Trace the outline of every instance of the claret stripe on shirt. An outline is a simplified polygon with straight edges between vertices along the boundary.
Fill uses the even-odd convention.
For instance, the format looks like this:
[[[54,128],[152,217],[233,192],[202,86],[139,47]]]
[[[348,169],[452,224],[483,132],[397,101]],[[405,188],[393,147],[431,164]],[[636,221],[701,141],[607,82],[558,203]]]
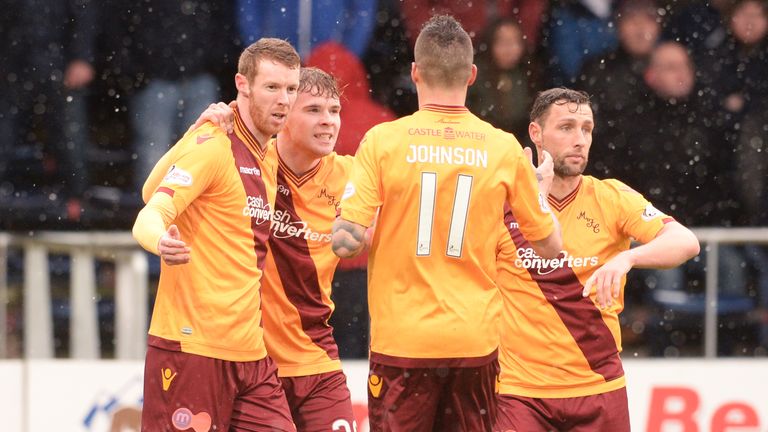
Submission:
[[[317,346],[324,350],[330,358],[335,360],[339,358],[338,349],[333,338],[332,329],[328,324],[332,311],[330,307],[323,303],[316,265],[311,256],[307,240],[300,236],[288,236],[284,238],[276,239],[270,235],[269,239],[271,252],[274,258],[278,274],[286,296],[291,303],[296,307],[300,317],[303,331]],[[291,220],[298,221],[302,220],[296,211],[291,195],[285,195],[278,193],[274,210],[288,212]],[[289,184],[284,169],[279,169],[277,175],[277,185],[288,188]]]
[[[615,340],[610,330],[605,323],[599,310],[590,298],[582,296],[583,286],[572,269],[563,266],[554,270],[550,268],[541,269],[544,274],[540,274],[535,268],[528,268],[529,273],[569,331],[593,371],[603,376],[607,382],[620,377],[624,374]],[[518,229],[510,228],[509,233],[517,248],[531,248],[530,244]],[[507,227],[515,225],[516,220],[508,208],[505,212],[505,223]]]
[[[262,148],[260,144],[256,138],[246,126],[240,114],[239,109],[236,108],[234,111],[235,127],[245,139],[245,144],[258,155],[259,159],[263,160],[266,154],[266,150]]]
[[[260,221],[256,218],[251,217],[251,228],[253,233],[254,243],[254,250],[256,254],[258,268],[263,271],[267,249],[267,243],[269,235],[270,220]],[[264,172],[258,160],[250,150],[250,146],[245,143],[235,134],[231,134],[230,137],[232,151],[235,163],[235,168],[240,172],[239,167],[258,167],[260,171]],[[251,175],[241,172],[240,177],[242,181],[245,192],[248,197],[261,197],[264,203],[268,203],[268,197],[263,179],[260,175]]]
[[[297,186],[300,187],[312,178],[321,168],[324,162],[322,159],[312,168],[307,172],[300,176],[296,175],[287,165],[280,156],[278,151],[278,158],[279,166],[285,177]],[[275,144],[275,145],[277,149],[277,145]]]
[[[551,195],[548,196],[548,203],[559,212],[563,211],[570,203],[574,201],[580,189],[582,184],[581,178],[576,188],[570,193],[561,199],[559,200]]]

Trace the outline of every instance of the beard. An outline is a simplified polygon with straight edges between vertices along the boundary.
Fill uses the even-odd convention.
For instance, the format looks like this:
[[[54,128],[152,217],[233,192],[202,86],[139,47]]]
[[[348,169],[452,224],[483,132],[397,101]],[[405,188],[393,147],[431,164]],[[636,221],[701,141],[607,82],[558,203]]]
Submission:
[[[583,174],[587,163],[587,159],[585,159],[580,163],[578,165],[568,164],[565,162],[565,158],[560,158],[554,161],[554,168],[553,168],[555,175],[562,178],[566,177],[570,177],[577,176]]]
[[[259,133],[265,135],[268,139],[279,132],[281,128],[277,128],[270,124],[271,117],[265,111],[261,106],[249,99],[249,113],[255,129]]]

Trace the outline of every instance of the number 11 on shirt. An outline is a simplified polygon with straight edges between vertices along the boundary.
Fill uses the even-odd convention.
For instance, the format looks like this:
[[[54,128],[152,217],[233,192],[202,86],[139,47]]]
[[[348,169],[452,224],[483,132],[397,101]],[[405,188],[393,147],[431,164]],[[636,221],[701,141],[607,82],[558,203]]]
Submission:
[[[446,255],[457,258],[461,256],[469,206],[473,177],[469,175],[459,174],[457,179],[446,251]],[[431,252],[431,244],[437,186],[437,173],[431,172],[422,172],[421,177],[419,216],[417,231],[417,256],[429,256]]]

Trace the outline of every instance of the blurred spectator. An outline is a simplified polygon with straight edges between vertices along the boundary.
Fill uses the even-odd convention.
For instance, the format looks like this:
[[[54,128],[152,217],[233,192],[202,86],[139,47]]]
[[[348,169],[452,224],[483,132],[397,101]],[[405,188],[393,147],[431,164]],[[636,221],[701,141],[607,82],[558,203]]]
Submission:
[[[645,82],[652,92],[646,104],[638,108],[636,115],[624,122],[626,140],[615,150],[624,156],[624,172],[617,176],[626,180],[629,185],[636,188],[664,211],[669,212],[687,226],[729,225],[733,216],[730,212],[729,197],[733,188],[730,173],[732,166],[729,150],[722,145],[722,132],[711,122],[714,115],[695,93],[695,69],[687,52],[681,44],[674,42],[664,42],[654,49],[645,75]]]
[[[589,57],[596,56],[615,49],[617,45],[616,31],[612,21],[615,4],[613,0],[559,0],[558,5],[553,6],[547,30],[548,34],[546,38],[548,44],[549,58],[549,72],[551,81],[555,85],[573,85],[585,59]]]
[[[615,150],[617,136],[623,133],[626,120],[634,115],[639,101],[643,99],[648,91],[643,78],[649,57],[657,42],[661,31],[660,17],[654,1],[650,0],[623,1],[617,10],[616,21],[619,47],[610,53],[592,57],[585,62],[576,85],[591,95],[597,121],[602,125],[594,136],[597,147],[593,151],[591,170],[603,177],[613,177],[615,167],[624,162],[624,156]]]
[[[94,78],[93,61],[94,36],[97,28],[96,3],[86,0],[53,1],[49,0],[29,0],[22,2],[16,1],[4,4],[0,27],[0,36],[5,41],[0,56],[3,66],[3,75],[0,80],[0,136],[4,137],[0,149],[0,195],[8,195],[25,188],[39,188],[42,184],[52,186],[50,197],[65,197],[59,202],[66,203],[65,215],[70,221],[80,218],[80,201],[88,183],[87,151],[89,140],[84,90]],[[40,164],[42,169],[37,173],[28,163],[24,164],[23,180],[10,178],[15,159],[25,147]],[[39,175],[52,176],[53,183]]]
[[[366,54],[362,59],[365,66],[370,75],[371,88],[375,99],[389,107],[399,116],[411,114],[418,109],[418,103],[415,88],[410,78],[411,64],[413,56],[410,44],[406,35],[406,28],[400,12],[399,0],[380,0],[377,11],[373,37]]]
[[[662,39],[676,41],[686,46],[690,51],[695,63],[701,68],[703,58],[712,56],[715,50],[724,43],[726,36],[726,30],[723,21],[723,13],[732,0],[711,0],[707,1],[694,1],[671,16],[665,26]]]
[[[722,65],[722,72],[717,80],[723,106],[733,117],[738,127],[736,131],[735,148],[737,158],[738,188],[745,206],[744,214],[749,216],[744,222],[751,225],[768,225],[768,204],[765,199],[768,188],[768,142],[768,117],[766,113],[768,108],[768,15],[766,2],[755,0],[740,0],[730,9],[728,24],[730,37],[726,44],[728,48],[719,53]]]
[[[130,42],[130,65],[137,89],[132,96],[129,109],[134,138],[133,150],[137,156],[133,175],[135,191],[140,192],[144,181],[155,164],[166,151],[171,144],[175,143],[208,105],[220,99],[217,75],[222,65],[236,64],[237,58],[232,46],[234,14],[225,2],[212,1],[182,2],[159,0],[124,0],[130,23],[126,37]]]
[[[460,21],[473,40],[477,40],[487,27],[489,21],[502,17],[511,18],[520,23],[525,40],[530,50],[536,49],[540,36],[542,19],[548,7],[548,2],[544,0],[477,0],[469,2],[462,0],[401,0],[400,5],[411,47],[415,44],[415,40],[423,24],[432,16],[438,14],[450,14]]]
[[[333,75],[338,80],[342,93],[341,127],[335,150],[338,154],[354,155],[360,142],[367,131],[376,124],[396,119],[395,115],[386,107],[376,102],[371,98],[369,85],[365,70],[359,58],[341,44],[336,42],[327,42],[317,46],[306,61],[306,65],[317,67]],[[367,254],[362,254],[358,257],[341,260],[334,275],[333,288],[333,300],[337,308],[332,318],[334,333],[342,357],[353,358],[367,358],[368,352],[367,265]]]
[[[295,46],[302,58],[306,57],[316,45],[328,41],[338,41],[359,57],[363,56],[368,46],[374,27],[377,0],[271,0],[266,2],[257,0],[237,0],[237,15],[239,30],[245,46],[263,37],[274,37],[287,40]]]
[[[640,112],[625,121],[626,141],[617,150],[619,155],[623,153],[625,162],[617,176],[626,179],[628,184],[653,201],[661,209],[688,226],[731,226],[735,217],[733,198],[732,153],[723,143],[723,132],[712,119],[716,116],[695,90],[695,71],[694,66],[684,46],[675,42],[664,42],[653,50],[645,75],[645,81],[652,93]],[[746,280],[743,251],[738,247],[722,245],[719,250],[719,274],[718,283],[720,300],[746,298]],[[684,267],[663,271],[645,272],[656,281],[654,295],[659,296],[666,290],[686,290],[704,285],[699,282],[703,276],[706,252],[704,250],[700,259]],[[738,302],[747,308],[751,307],[749,302]]]
[[[738,0],[727,12],[729,37],[718,55],[722,60],[722,73],[715,82],[722,88],[721,95],[724,108],[734,117],[734,148],[737,159],[736,179],[737,185],[735,190],[739,193],[743,207],[741,223],[753,226],[768,226],[768,202],[765,198],[768,193],[768,109],[768,81],[765,76],[768,71],[768,7],[764,1],[752,0]],[[765,247],[748,244],[745,248],[747,258],[755,272],[756,291],[759,307],[757,316],[760,322],[760,345],[768,349],[768,269],[768,252]]]
[[[469,88],[467,106],[481,118],[497,127],[514,134],[522,143],[528,135],[529,111],[537,87],[534,75],[535,69],[526,51],[526,46],[522,29],[515,19],[502,18],[490,25],[477,47],[478,52],[475,58],[478,70],[476,82]]]

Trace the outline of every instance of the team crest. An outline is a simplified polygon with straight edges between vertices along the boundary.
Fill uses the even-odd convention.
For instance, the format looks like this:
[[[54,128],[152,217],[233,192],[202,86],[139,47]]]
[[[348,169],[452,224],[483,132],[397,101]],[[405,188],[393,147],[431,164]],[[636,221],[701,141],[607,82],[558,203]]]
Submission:
[[[368,384],[371,395],[375,398],[378,398],[380,394],[383,383],[383,379],[377,375],[373,374],[369,376]]]

